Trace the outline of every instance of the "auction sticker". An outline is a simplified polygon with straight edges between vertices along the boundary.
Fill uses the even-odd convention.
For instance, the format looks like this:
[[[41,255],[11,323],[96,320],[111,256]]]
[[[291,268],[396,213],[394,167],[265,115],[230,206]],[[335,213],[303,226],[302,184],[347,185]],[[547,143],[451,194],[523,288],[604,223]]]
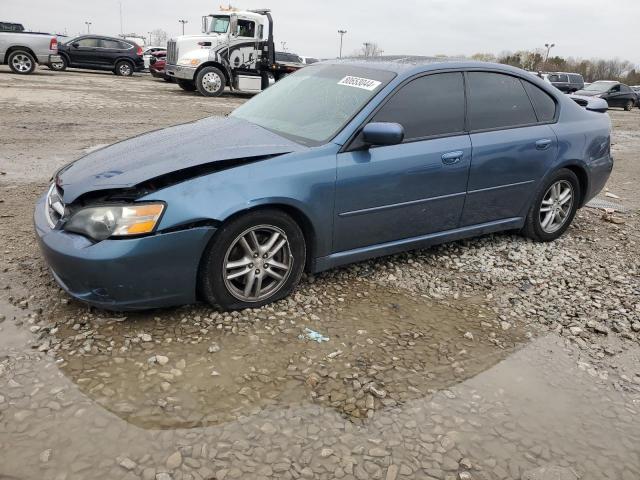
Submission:
[[[338,82],[339,85],[343,85],[352,87],[359,88],[371,91],[375,90],[381,83],[380,81],[364,78],[352,76],[346,76]]]

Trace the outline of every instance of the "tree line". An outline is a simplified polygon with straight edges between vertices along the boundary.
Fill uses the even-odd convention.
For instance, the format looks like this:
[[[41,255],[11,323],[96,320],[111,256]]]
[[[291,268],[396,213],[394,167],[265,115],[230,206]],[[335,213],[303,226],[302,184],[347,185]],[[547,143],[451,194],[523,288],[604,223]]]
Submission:
[[[615,59],[608,60],[604,59],[585,59],[570,57],[550,56],[545,62],[545,51],[541,49],[532,51],[524,50],[513,52],[504,52],[498,55],[487,53],[475,53],[471,58],[475,60],[501,63],[510,65],[534,72],[541,71],[551,72],[556,71],[576,73],[581,74],[586,82],[591,82],[599,80],[617,80],[630,85],[640,84],[640,72],[633,63],[625,60]]]

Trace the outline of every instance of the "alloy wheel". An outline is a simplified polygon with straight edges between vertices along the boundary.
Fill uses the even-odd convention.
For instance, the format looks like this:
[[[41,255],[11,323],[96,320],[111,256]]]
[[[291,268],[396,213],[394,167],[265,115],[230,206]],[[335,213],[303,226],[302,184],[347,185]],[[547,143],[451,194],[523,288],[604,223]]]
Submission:
[[[546,191],[540,206],[539,213],[540,224],[543,231],[547,233],[553,233],[563,227],[570,215],[572,210],[574,195],[573,187],[570,182],[563,180],[559,180],[551,185]]]
[[[223,266],[223,276],[225,285],[230,294],[243,302],[257,302],[271,296],[279,290],[286,282],[292,269],[294,259],[291,252],[289,242],[283,230],[271,225],[260,225],[249,228],[236,237],[225,254]]]
[[[202,78],[202,85],[205,90],[210,93],[216,92],[221,88],[222,80],[219,75],[214,72],[207,72]]]
[[[119,66],[119,71],[122,76],[129,76],[131,73],[131,67],[129,64],[125,63],[124,63]]]
[[[12,59],[12,66],[18,71],[24,73],[30,71],[33,66],[32,60],[26,55],[22,54],[16,54]]]

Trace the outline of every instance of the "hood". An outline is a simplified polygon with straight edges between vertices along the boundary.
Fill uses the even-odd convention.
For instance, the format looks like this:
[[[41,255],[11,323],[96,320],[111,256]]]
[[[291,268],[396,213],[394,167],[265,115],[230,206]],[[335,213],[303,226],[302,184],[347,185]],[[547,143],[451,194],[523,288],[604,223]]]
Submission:
[[[249,122],[234,117],[210,117],[194,122],[175,126],[140,135],[90,153],[60,170],[56,177],[56,182],[64,191],[63,201],[68,204],[85,193],[98,190],[128,188],[163,175],[199,166],[210,165],[230,160],[282,154],[303,150],[307,148]]]

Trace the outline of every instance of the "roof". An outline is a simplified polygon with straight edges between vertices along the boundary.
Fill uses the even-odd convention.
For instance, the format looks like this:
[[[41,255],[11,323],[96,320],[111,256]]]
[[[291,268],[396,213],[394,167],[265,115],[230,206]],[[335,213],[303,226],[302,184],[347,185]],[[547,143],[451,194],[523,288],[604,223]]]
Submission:
[[[346,58],[326,61],[322,63],[351,65],[360,67],[391,71],[403,76],[426,71],[444,69],[473,69],[490,68],[488,69],[521,74],[526,71],[521,69],[507,65],[488,62],[472,61],[463,58],[447,57],[403,56],[381,56],[364,58],[360,57]],[[536,75],[530,72],[526,72],[531,75]]]

